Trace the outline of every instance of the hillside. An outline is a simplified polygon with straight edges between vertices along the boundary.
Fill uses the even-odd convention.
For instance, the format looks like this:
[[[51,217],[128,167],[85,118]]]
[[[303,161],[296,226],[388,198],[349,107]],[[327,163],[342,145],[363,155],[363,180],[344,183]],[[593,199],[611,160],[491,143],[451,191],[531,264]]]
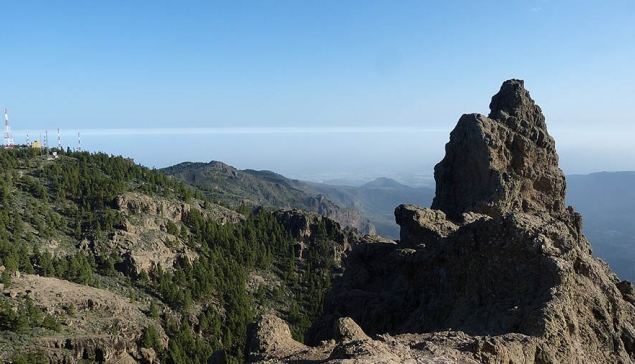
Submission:
[[[432,189],[423,187],[413,188],[387,178],[380,178],[357,187],[349,186],[341,186],[293,180],[270,171],[238,170],[221,162],[213,161],[209,163],[198,163],[186,162],[160,170],[167,174],[187,183],[197,186],[202,189],[212,198],[230,206],[249,205],[262,205],[277,208],[295,208],[330,216],[346,226],[352,226],[364,233],[373,233],[388,238],[397,239],[399,235],[399,228],[394,222],[393,208],[401,203],[429,204],[434,194]]]
[[[431,203],[434,193],[433,189],[422,187],[415,188],[401,184],[391,179],[383,177],[357,187],[332,185],[315,183],[308,183],[312,189],[323,194],[340,206],[355,208],[375,226],[377,234],[381,236],[393,239],[399,239],[399,227],[394,221],[394,208],[401,204],[408,203],[427,206]]]
[[[186,162],[170,167],[162,169],[164,173],[176,179],[198,187],[204,191],[211,198],[223,204],[236,208],[241,205],[252,206],[264,206],[272,208],[292,208],[315,212],[321,215],[329,216],[340,222],[344,226],[354,227],[364,234],[375,234],[374,226],[353,207],[343,208],[331,201],[323,195],[313,190],[304,182],[288,179],[283,176],[270,171],[240,170],[218,161],[213,161],[208,163],[198,163]]]
[[[351,231],[344,232],[333,219],[297,211],[269,211],[264,208],[232,210],[217,203],[195,188],[174,180],[160,172],[135,165],[124,158],[100,154],[59,152],[59,158],[47,158],[34,149],[0,149],[0,266],[3,295],[0,299],[0,359],[5,361],[62,363],[130,361],[173,363],[204,362],[217,350],[230,362],[241,362],[247,326],[257,314],[275,313],[291,323],[294,336],[301,339],[312,319],[321,313],[323,294],[330,285],[331,277],[340,270],[340,259],[361,239]]]

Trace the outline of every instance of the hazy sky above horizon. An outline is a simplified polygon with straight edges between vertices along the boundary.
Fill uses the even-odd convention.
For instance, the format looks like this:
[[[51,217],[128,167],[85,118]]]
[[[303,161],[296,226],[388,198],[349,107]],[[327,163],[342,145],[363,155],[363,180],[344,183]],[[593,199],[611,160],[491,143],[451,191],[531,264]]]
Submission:
[[[77,133],[81,132],[83,149],[127,156],[146,166],[160,168],[181,162],[219,160],[239,168],[268,169],[293,177],[347,173],[419,172],[427,175],[442,157],[449,133],[463,113],[487,113],[490,99],[505,79],[520,78],[545,114],[549,130],[555,138],[562,169],[568,174],[610,170],[635,170],[635,119],[635,0],[406,1],[207,1],[9,1],[3,2],[0,71],[0,108],[7,107],[15,143],[24,143],[27,132],[34,141],[48,130],[49,145],[57,145],[56,128],[61,129],[63,146],[77,147]]]

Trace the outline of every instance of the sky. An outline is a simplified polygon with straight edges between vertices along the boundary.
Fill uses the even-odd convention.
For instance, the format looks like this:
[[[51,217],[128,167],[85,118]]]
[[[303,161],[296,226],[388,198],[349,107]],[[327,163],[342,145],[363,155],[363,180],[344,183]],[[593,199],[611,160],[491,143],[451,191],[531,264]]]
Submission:
[[[241,169],[268,169],[293,178],[316,179],[343,176],[373,176],[403,174],[432,175],[434,165],[442,159],[450,131],[463,113],[488,113],[489,101],[506,78],[524,79],[526,87],[543,111],[560,156],[560,167],[568,174],[616,170],[635,170],[635,20],[635,0],[398,1],[275,0],[233,1],[0,1],[2,28],[0,35],[0,107],[7,109],[15,143],[33,141],[48,133],[49,145],[56,145],[58,127],[63,147],[77,148],[79,131],[83,150],[127,156],[146,166],[160,168],[186,161],[205,162],[219,160]]]

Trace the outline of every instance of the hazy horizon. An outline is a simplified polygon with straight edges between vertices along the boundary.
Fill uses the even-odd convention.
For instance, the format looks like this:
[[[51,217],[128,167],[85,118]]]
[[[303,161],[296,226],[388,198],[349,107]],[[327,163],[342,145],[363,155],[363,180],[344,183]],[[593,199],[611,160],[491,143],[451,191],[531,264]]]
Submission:
[[[208,162],[216,160],[240,169],[270,170],[289,178],[317,182],[339,179],[363,181],[367,182],[379,177],[387,177],[401,181],[415,178],[432,180],[434,165],[443,158],[450,131],[434,130],[423,128],[373,128],[365,129],[361,128],[316,128],[309,130],[286,128],[253,129],[248,128],[184,130],[109,129],[88,131],[81,135],[82,150],[132,157],[135,162],[150,168],[163,168],[185,162]],[[559,139],[554,136],[562,170],[568,175],[610,171],[635,171],[635,159],[632,154],[627,153],[621,157],[595,150],[586,149],[581,146],[574,148],[559,147]],[[77,135],[61,132],[62,148],[77,149]],[[177,153],[171,148],[176,137],[190,141],[180,146]],[[57,147],[57,132],[48,132],[49,146]],[[239,152],[246,146],[258,151],[254,154],[246,154]],[[198,145],[206,145],[210,152],[202,153],[195,151]],[[138,148],[139,140],[144,140],[143,149]]]
[[[37,140],[48,130],[49,146],[57,145],[57,128],[61,130],[62,146],[76,148],[79,131],[83,149],[131,157],[144,166],[160,168],[186,161],[201,162],[219,160],[241,169],[266,169],[291,177],[328,174],[419,173],[432,175],[434,165],[442,159],[450,131],[463,113],[489,114],[488,103],[505,79],[524,78],[526,87],[543,111],[566,174],[635,169],[635,152],[631,139],[635,132],[635,49],[630,45],[635,29],[635,1],[620,0],[614,2],[530,0],[518,2],[357,1],[196,2],[99,2],[67,1],[60,4],[36,0],[28,3],[10,2],[3,5],[3,65],[0,69],[0,108],[7,108],[15,143]]]

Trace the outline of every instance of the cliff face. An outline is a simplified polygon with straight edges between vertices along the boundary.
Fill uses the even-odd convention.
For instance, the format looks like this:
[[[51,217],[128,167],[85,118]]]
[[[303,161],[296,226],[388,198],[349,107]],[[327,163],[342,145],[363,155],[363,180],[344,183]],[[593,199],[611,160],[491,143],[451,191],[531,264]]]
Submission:
[[[471,211],[495,217],[512,212],[533,212],[537,211],[564,212],[565,178],[563,173],[558,167],[558,156],[556,152],[554,139],[548,134],[543,114],[524,88],[524,82],[520,80],[509,80],[503,83],[499,92],[493,96],[490,105],[491,112],[488,117],[477,114],[464,114],[454,129],[446,146],[446,154],[442,161],[435,166],[436,194],[431,208],[444,211],[450,219],[460,219],[462,213]]]
[[[362,244],[354,248],[345,262],[347,269],[325,298],[324,315],[314,323],[306,336],[308,344],[322,346],[285,353],[286,360],[320,360],[331,362],[353,359],[372,362],[559,363],[635,363],[635,290],[630,282],[620,281],[604,262],[592,256],[590,244],[581,233],[582,216],[564,208],[565,182],[552,139],[547,133],[544,117],[518,79],[505,82],[490,104],[492,112],[488,117],[472,114],[461,117],[446,146],[446,156],[435,168],[437,190],[432,210],[405,204],[395,208],[395,218],[401,228],[400,241]],[[254,346],[251,350],[253,361],[279,360],[274,347],[293,348],[289,345]],[[346,331],[360,332],[353,341],[342,339],[341,322],[347,316],[360,327]]]

